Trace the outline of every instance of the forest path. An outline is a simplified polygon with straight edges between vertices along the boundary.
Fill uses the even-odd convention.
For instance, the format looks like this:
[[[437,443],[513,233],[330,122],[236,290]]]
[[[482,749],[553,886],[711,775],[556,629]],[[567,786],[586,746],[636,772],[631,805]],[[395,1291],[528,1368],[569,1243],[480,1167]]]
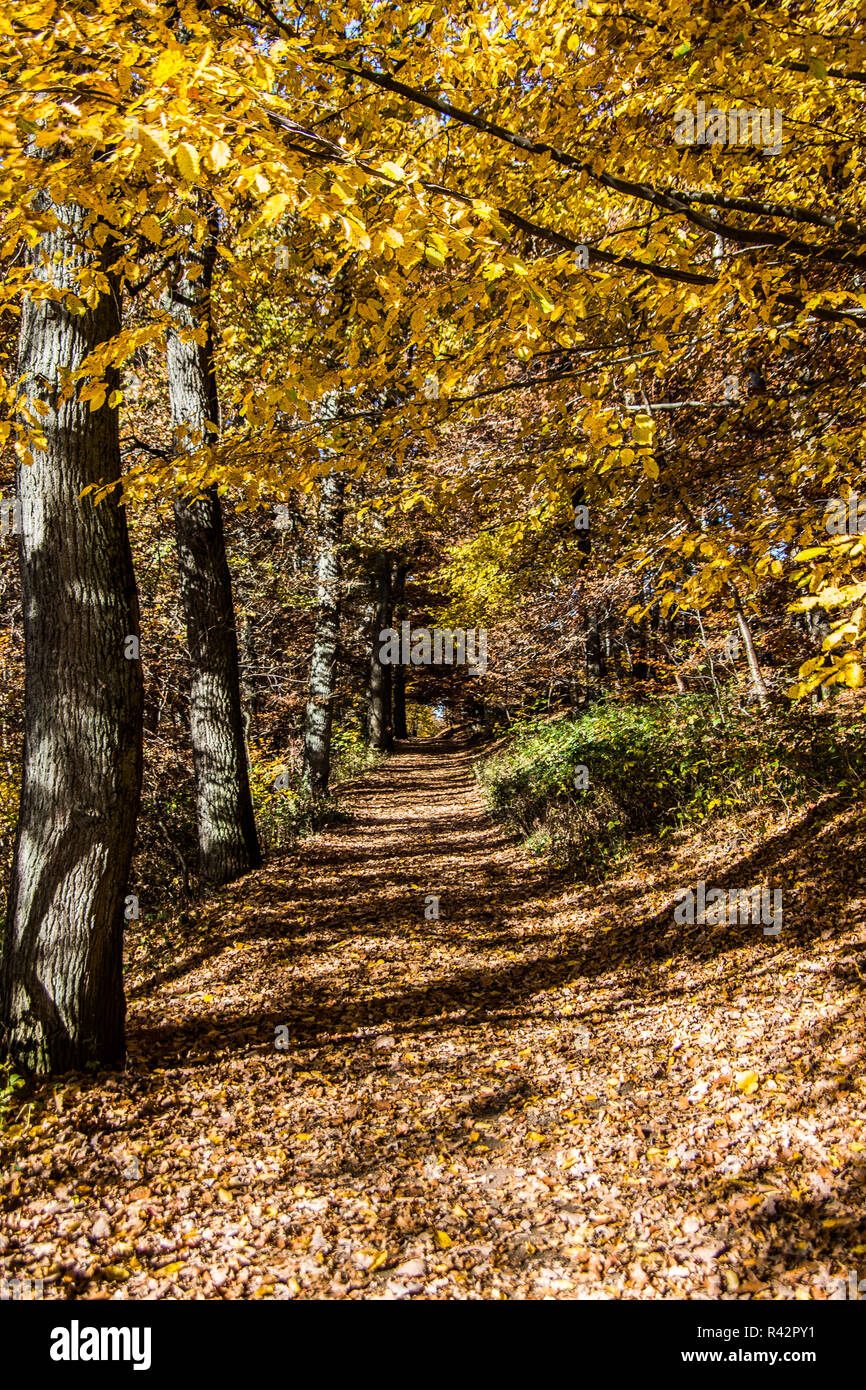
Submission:
[[[818,916],[813,892],[839,926],[851,864],[862,863],[862,837],[829,813],[794,820],[751,842],[723,822],[700,837],[638,846],[627,873],[596,886],[560,886],[488,818],[472,778],[470,749],[432,742],[409,744],[342,794],[354,818],[321,833],[189,911],[187,926],[176,922],[159,971],[145,920],[129,975],[129,1062],[125,1073],[48,1082],[32,1123],[10,1132],[0,1273],[43,1274],[50,1297],[584,1298],[697,1296],[824,1297],[832,1274],[855,1267],[864,1241],[862,1141],[866,1114],[859,1048],[866,1006],[858,977],[836,970],[842,937],[826,942],[786,896],[786,932],[769,939],[751,925],[719,931],[673,927],[672,888],[703,873],[722,883],[809,875],[808,920]],[[439,896],[439,920],[425,920],[425,898]],[[821,1038],[818,1063],[806,1041],[812,1030]],[[845,928],[856,946],[862,911]]]

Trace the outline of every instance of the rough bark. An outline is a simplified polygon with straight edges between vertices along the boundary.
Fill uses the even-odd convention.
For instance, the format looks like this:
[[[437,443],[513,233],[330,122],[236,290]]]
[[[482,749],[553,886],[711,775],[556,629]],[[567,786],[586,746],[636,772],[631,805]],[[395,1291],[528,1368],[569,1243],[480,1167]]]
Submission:
[[[89,353],[120,331],[119,289],[112,281],[95,308],[73,314],[61,300],[26,298],[22,311],[18,360],[28,404],[43,402],[49,407],[40,422],[45,445],[33,448],[33,464],[17,469],[23,529],[19,541],[26,664],[23,778],[0,982],[4,1039],[17,1067],[38,1073],[59,1072],[92,1064],[120,1066],[125,1053],[122,959],[125,900],[142,776],[142,682],[140,661],[125,639],[139,636],[139,612],[125,512],[113,493],[97,504],[80,493],[90,484],[109,483],[121,475],[117,411],[104,404],[94,411],[76,395],[61,401],[57,388],[62,372],[75,373]],[[114,252],[108,242],[97,252],[87,248],[87,214],[77,205],[54,206],[41,194],[40,207],[53,210],[61,223],[29,254],[37,278],[58,289],[79,292],[79,271],[85,266],[105,272]],[[113,370],[106,383],[109,393],[119,385]]]
[[[238,648],[230,574],[226,555],[221,504],[214,488],[190,504],[178,498],[174,510],[181,597],[186,623],[191,673],[190,722],[195,774],[200,876],[208,883],[220,884],[230,881],[262,863],[250,791],[240,694]],[[190,252],[179,264],[167,304],[173,320],[167,343],[167,363],[175,449],[178,455],[198,448],[217,432],[218,408],[210,311],[210,292],[216,244],[212,236],[201,253]],[[206,330],[205,344],[183,340],[183,333],[202,325]],[[195,263],[203,264],[203,273],[191,282],[185,273]]]
[[[255,734],[258,712],[258,692],[257,681],[258,653],[253,623],[248,613],[242,613],[238,634],[240,662],[242,706],[244,713],[244,728],[246,744],[249,745],[251,733]]]
[[[341,580],[340,547],[342,535],[345,475],[332,473],[322,483],[319,513],[319,536],[317,612],[311,668],[309,699],[307,704],[302,775],[315,795],[327,792],[330,770],[331,739],[340,629],[340,584]]]
[[[393,736],[395,740],[405,740],[408,736],[406,714],[405,669],[401,663],[393,669],[392,702],[392,718]],[[405,616],[405,583],[407,567],[403,562],[395,566],[393,585],[395,600],[394,623],[398,626]]]
[[[380,659],[380,633],[390,626],[391,595],[390,590],[390,561],[387,554],[380,552],[375,557],[373,576],[375,591],[372,628],[372,640],[368,689],[368,717],[369,739],[371,747],[379,751],[390,751],[393,746],[391,727],[391,667],[382,663]]]

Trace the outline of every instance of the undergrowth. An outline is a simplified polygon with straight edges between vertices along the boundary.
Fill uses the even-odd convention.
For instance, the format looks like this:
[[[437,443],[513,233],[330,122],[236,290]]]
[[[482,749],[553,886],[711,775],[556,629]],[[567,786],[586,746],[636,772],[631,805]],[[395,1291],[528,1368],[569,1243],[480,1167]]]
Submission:
[[[758,806],[789,809],[830,791],[853,797],[866,788],[866,718],[862,707],[777,709],[759,713],[734,707],[723,713],[703,696],[686,696],[629,704],[603,701],[578,717],[552,722],[532,718],[510,726],[507,745],[475,766],[491,811],[522,837],[530,850],[587,877],[603,877],[625,854],[630,836],[655,831],[662,837],[675,829],[694,825],[715,814],[741,813]]]

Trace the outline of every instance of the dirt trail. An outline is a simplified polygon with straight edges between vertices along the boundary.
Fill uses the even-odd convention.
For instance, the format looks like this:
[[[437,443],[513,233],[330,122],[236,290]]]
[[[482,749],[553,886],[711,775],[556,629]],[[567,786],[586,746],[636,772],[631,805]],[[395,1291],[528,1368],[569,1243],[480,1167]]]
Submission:
[[[129,1068],[112,1078],[77,1078],[44,1092],[28,1126],[10,1132],[0,1273],[43,1274],[46,1296],[189,1297],[825,1297],[832,1275],[858,1263],[851,1251],[863,1240],[862,1089],[862,988],[853,974],[829,977],[830,947],[804,930],[770,941],[748,927],[687,939],[671,924],[671,883],[695,881],[694,845],[645,846],[630,875],[597,887],[560,888],[488,819],[472,779],[472,753],[454,744],[410,744],[344,794],[353,817],[194,909],[195,934],[180,939],[160,971],[143,963],[130,971]],[[830,864],[844,830],[830,818],[780,827],[773,863],[810,852]],[[697,848],[717,874],[754,871],[759,852],[705,839]],[[820,1029],[826,1055],[810,1071],[808,1031]],[[439,898],[439,920],[424,918],[428,894]],[[862,912],[844,939],[862,939]]]

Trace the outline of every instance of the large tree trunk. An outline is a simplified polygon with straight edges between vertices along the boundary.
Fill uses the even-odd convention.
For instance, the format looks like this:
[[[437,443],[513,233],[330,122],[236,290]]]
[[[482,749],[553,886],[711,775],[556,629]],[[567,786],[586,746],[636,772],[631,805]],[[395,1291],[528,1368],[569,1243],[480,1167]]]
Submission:
[[[327,792],[330,769],[331,738],[340,628],[340,545],[343,525],[344,475],[333,473],[322,481],[319,516],[318,605],[311,669],[309,701],[307,706],[303,762],[303,776],[315,795]]]
[[[218,885],[234,879],[262,863],[250,791],[239,683],[238,647],[230,575],[226,556],[221,505],[216,489],[209,489],[205,495],[189,504],[178,498],[174,510],[181,595],[186,622],[191,671],[190,721],[194,762],[201,878]],[[190,252],[178,270],[167,304],[173,320],[167,343],[167,364],[176,453],[197,449],[217,432],[218,410],[210,308],[210,294],[216,243],[212,235],[200,254]],[[181,334],[199,326],[206,329],[205,345],[183,340]],[[203,264],[203,274],[189,281],[185,271],[196,263]]]
[[[369,730],[369,740],[372,748],[381,751],[389,751],[393,746],[391,727],[391,666],[383,664],[380,658],[380,634],[390,626],[391,595],[390,590],[390,560],[388,554],[380,552],[376,557],[374,569],[375,599],[372,628],[372,643],[368,686]]]
[[[29,407],[42,402],[49,408],[39,420],[46,444],[33,448],[33,464],[17,469],[22,521],[20,552],[26,664],[25,731],[20,809],[2,961],[2,1020],[6,1043],[17,1066],[40,1073],[65,1071],[94,1063],[119,1067],[125,1054],[122,958],[125,901],[142,776],[142,676],[138,657],[139,613],[125,513],[113,493],[97,504],[80,494],[88,485],[115,480],[121,475],[117,411],[104,404],[94,411],[77,397],[58,400],[61,374],[74,375],[90,352],[120,331],[119,288],[113,282],[94,308],[72,314],[61,299],[26,299],[21,313],[19,364]],[[82,267],[105,271],[116,252],[108,241],[99,252],[87,250],[87,215],[78,205],[55,206],[40,194],[39,207],[53,210],[63,225],[44,237],[30,257],[38,280],[77,294]],[[118,387],[114,369],[106,382],[109,393]]]

